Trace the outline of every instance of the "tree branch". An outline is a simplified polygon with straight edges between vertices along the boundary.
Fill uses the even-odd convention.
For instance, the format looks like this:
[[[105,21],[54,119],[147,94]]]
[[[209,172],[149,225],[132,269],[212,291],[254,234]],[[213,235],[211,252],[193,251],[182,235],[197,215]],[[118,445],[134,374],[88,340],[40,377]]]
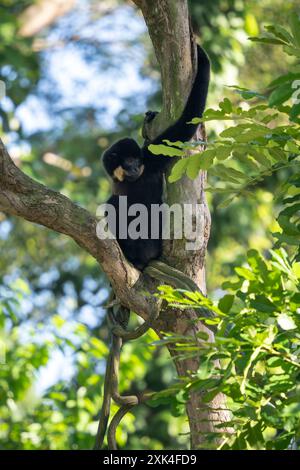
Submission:
[[[96,232],[97,219],[86,210],[74,203],[65,196],[44,186],[27,176],[14,164],[0,138],[0,211],[10,215],[18,216],[28,221],[42,225],[57,232],[67,235],[94,257],[101,265],[108,277],[117,296],[123,305],[137,312],[144,318],[148,318],[158,306],[156,300],[150,297],[146,297],[144,293],[149,287],[141,273],[132,266],[125,258],[117,242],[113,240],[103,240],[98,238]]]
[[[35,3],[31,5],[23,11],[19,18],[21,25],[19,30],[19,34],[24,37],[31,37],[40,32],[44,28],[52,24],[58,18],[62,16],[72,9],[75,4],[75,0],[40,0]]]

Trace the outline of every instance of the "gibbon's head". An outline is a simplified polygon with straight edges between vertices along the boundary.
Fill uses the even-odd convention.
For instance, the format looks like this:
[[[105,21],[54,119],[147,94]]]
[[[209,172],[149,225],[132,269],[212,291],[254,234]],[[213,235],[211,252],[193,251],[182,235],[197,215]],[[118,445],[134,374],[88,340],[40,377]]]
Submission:
[[[103,160],[106,171],[108,172],[115,181],[124,182],[122,181],[134,182],[142,175],[144,168],[141,149],[134,139],[124,138],[115,143],[107,150],[103,153]]]

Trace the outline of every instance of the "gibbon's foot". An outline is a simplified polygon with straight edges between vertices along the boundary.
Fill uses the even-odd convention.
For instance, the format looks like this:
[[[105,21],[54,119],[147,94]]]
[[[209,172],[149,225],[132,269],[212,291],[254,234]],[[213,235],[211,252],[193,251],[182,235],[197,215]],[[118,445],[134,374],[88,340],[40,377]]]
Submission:
[[[151,143],[151,139],[148,137],[147,132],[147,125],[151,123],[152,122],[159,112],[150,110],[145,113],[145,115],[142,130],[142,135],[145,141],[144,140],[144,145]]]
[[[144,119],[145,123],[149,123],[155,118],[157,114],[158,114],[160,113],[156,111],[152,111],[150,110],[145,113],[145,117]]]

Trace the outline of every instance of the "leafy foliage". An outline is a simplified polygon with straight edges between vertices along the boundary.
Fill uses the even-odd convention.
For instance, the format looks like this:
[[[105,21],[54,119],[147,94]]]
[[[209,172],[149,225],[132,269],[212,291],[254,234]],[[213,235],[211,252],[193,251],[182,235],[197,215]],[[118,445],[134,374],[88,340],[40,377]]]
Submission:
[[[232,427],[233,433],[219,432],[223,439],[220,449],[270,449],[274,450],[285,449],[299,442],[299,426],[300,410],[299,406],[300,390],[299,376],[300,372],[300,338],[299,334],[300,320],[299,314],[300,290],[300,263],[296,262],[291,264],[286,253],[283,249],[270,252],[270,259],[265,259],[255,250],[248,251],[248,267],[236,268],[237,279],[227,282],[224,286],[229,292],[216,304],[197,293],[177,291],[168,286],[161,287],[162,297],[170,303],[184,307],[202,308],[204,304],[215,313],[215,322],[218,326],[215,342],[211,343],[201,334],[200,342],[195,342],[194,338],[171,338],[177,351],[183,354],[191,350],[200,357],[201,364],[196,374],[181,383],[181,398],[196,390],[203,391],[203,401],[208,404],[216,394],[223,392],[227,398],[227,403],[232,415],[232,420],[228,425]],[[207,435],[208,440],[214,436]]]

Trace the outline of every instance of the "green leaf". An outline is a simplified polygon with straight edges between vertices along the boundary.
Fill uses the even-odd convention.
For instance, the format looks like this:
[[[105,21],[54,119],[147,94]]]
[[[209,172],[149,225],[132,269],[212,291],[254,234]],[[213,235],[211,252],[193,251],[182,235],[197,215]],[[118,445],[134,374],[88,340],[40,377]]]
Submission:
[[[188,124],[201,124],[199,123],[203,122],[203,117],[201,118],[193,118],[190,122],[189,120]]]
[[[286,42],[279,39],[274,38],[270,37],[249,37],[248,39],[251,41],[265,44],[286,45]]]
[[[251,98],[265,99],[265,96],[263,95],[259,92],[242,87],[236,86],[228,86],[229,88],[233,88],[236,93],[240,94],[243,98],[243,99],[248,100],[253,99]]]
[[[286,46],[282,49],[284,49],[284,53],[285,52],[289,55],[295,57],[300,57],[300,48],[296,47],[292,47]]]
[[[300,280],[300,262],[294,262],[292,266],[292,270],[296,277]]]
[[[300,74],[298,73],[289,73],[287,74],[281,75],[281,76],[275,79],[271,82],[269,83],[268,88],[272,88],[279,85],[283,84],[287,82],[292,83],[294,80],[299,79],[300,79]]]
[[[279,269],[289,275],[291,270],[288,259],[286,251],[282,248],[281,248],[277,250],[270,250],[270,252],[277,265]]]
[[[226,208],[233,202],[236,197],[236,194],[233,195],[225,199],[219,204],[218,203],[218,208],[222,209]]]
[[[285,208],[282,212],[281,210],[280,216],[288,216],[290,217],[294,215],[300,211],[300,203],[289,206],[290,207]]]
[[[166,139],[164,139],[163,142],[167,144],[169,146],[173,146],[181,148],[184,148],[185,147],[185,143],[184,143],[180,141],[178,141],[172,142]]]
[[[277,220],[279,224],[283,230],[285,234],[286,234],[289,236],[299,236],[300,238],[300,231],[294,223],[290,222],[290,221],[289,217],[281,215],[280,215]]]
[[[280,327],[284,330],[292,330],[297,328],[297,326],[294,321],[292,317],[285,313],[281,313],[277,318],[277,322]]]
[[[285,244],[293,246],[293,245],[299,247],[299,235],[295,236],[289,236],[278,232],[274,232],[273,235],[280,243],[281,244]]]
[[[253,249],[252,249],[247,252],[247,260],[253,271],[255,273],[261,276],[262,278],[267,279],[268,275],[268,268],[263,258],[257,250]]]
[[[286,152],[285,152],[279,148],[275,147],[266,150],[266,154],[268,153],[275,162],[277,162],[281,163],[287,161],[288,156],[287,156]]]
[[[285,147],[289,152],[293,153],[298,154],[300,153],[300,149],[298,145],[293,141],[288,141],[285,146]]]
[[[198,156],[199,160],[199,170],[208,170],[211,166],[213,162],[214,158],[216,154],[216,150],[214,149],[209,149],[196,155]]]
[[[242,267],[236,267],[235,270],[236,272],[239,276],[244,278],[248,280],[255,280],[256,278],[255,274],[253,272],[246,268]]]
[[[233,304],[234,298],[234,296],[232,295],[227,294],[221,299],[220,300],[218,304],[218,307],[222,312],[227,313],[229,312]]]
[[[247,176],[243,173],[242,172],[231,167],[227,167],[223,165],[219,165],[216,167],[220,173],[220,174],[223,179],[227,179],[226,178],[230,181],[239,180],[243,180],[241,181],[247,180]]]
[[[202,155],[200,154],[194,154],[188,158],[188,165],[186,169],[186,173],[187,175],[190,179],[194,179],[198,176],[199,172],[199,169],[200,159]]]
[[[218,146],[217,148],[216,146],[216,151],[215,153],[216,157],[219,161],[223,161],[227,159],[231,155],[232,149],[231,147],[227,146]]]
[[[168,179],[170,181],[169,182],[173,183],[179,180],[183,175],[184,174],[188,164],[188,158],[183,158],[178,161],[177,161],[173,167],[170,175]]]
[[[49,396],[51,398],[54,400],[58,401],[65,402],[67,398],[65,394],[61,392],[56,392],[54,391],[50,393]]]
[[[104,342],[95,337],[92,337],[90,341],[96,352],[99,353],[98,356],[99,357],[104,357],[107,353],[108,352],[107,347]]]
[[[270,168],[272,165],[271,160],[268,158],[269,154],[266,154],[262,151],[251,148],[251,150],[249,152],[250,155],[261,165],[266,168]]]
[[[287,43],[292,43],[293,41],[293,39],[290,33],[281,26],[277,24],[272,25],[266,26],[265,25],[265,29],[272,34],[283,41]]]
[[[15,280],[13,284],[13,288],[18,291],[19,291],[23,294],[30,294],[30,288],[28,283],[24,280],[20,278],[19,278]]]
[[[225,115],[225,112],[222,110],[207,109],[204,113],[203,116],[204,121],[218,119],[223,119]]]
[[[223,138],[229,138],[233,137],[234,138],[242,133],[246,125],[238,125],[240,126],[236,126],[230,127],[221,132],[220,135]]]
[[[283,103],[289,99],[292,95],[294,91],[289,83],[288,84],[284,84],[276,88],[271,94],[269,98],[269,106],[271,107],[276,106]]]
[[[173,147],[171,147],[161,144],[158,145],[150,144],[148,148],[154,155],[161,155],[173,157],[176,156],[183,156],[184,154],[184,152],[183,151]]]
[[[255,36],[259,33],[259,27],[256,18],[253,14],[248,12],[245,17],[245,30],[247,34]]]
[[[63,327],[65,325],[66,321],[65,319],[60,316],[60,315],[57,314],[53,316],[51,320],[54,325],[59,329]]]
[[[251,299],[250,302],[250,306],[260,312],[272,313],[276,311],[276,307],[268,298],[263,295],[256,295],[255,299]]]
[[[298,47],[300,47],[300,22],[299,17],[297,12],[294,12],[290,17],[290,25],[294,40],[295,40],[295,45]]]
[[[300,103],[298,104],[294,104],[291,109],[290,115],[290,119],[293,121],[297,119],[300,115]]]
[[[233,108],[232,109],[232,104],[228,98],[224,98],[224,100],[223,101],[219,103],[219,106],[222,111],[227,114],[231,113]]]

